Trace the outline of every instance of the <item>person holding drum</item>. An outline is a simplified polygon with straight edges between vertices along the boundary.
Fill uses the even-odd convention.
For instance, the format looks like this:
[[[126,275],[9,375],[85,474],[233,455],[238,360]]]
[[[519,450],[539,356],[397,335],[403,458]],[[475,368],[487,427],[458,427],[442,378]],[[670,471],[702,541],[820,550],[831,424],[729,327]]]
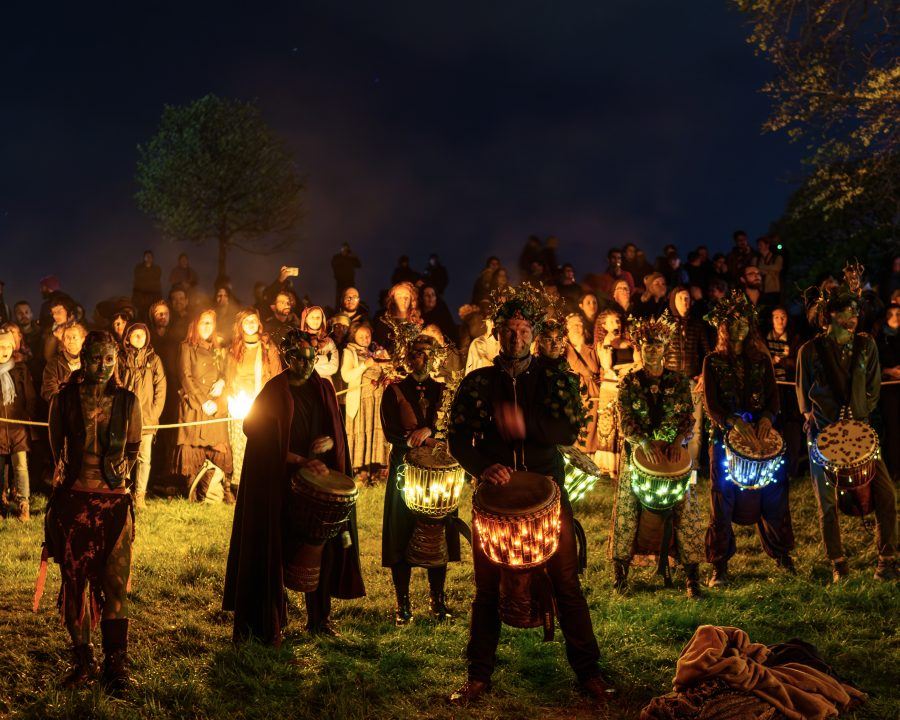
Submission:
[[[382,566],[390,568],[397,601],[395,623],[399,626],[408,624],[413,618],[409,594],[412,567],[407,551],[418,518],[408,507],[398,486],[398,477],[410,449],[435,446],[437,412],[441,404],[443,385],[430,377],[431,359],[435,344],[433,338],[420,334],[410,344],[405,358],[410,371],[405,378],[388,386],[384,394],[381,407],[381,421],[385,436],[391,444],[389,477],[386,485],[382,532]],[[445,587],[447,564],[433,565],[430,561],[427,565],[431,611],[441,621],[453,616],[446,604]],[[444,522],[448,561],[460,561],[460,541],[453,514]]]
[[[876,580],[891,580],[897,577],[895,554],[897,533],[896,496],[886,465],[879,455],[877,436],[868,424],[868,418],[878,405],[881,386],[880,364],[876,344],[871,336],[857,331],[859,311],[858,296],[844,285],[830,293],[825,302],[824,318],[828,325],[825,331],[802,346],[799,352],[796,388],[799,405],[807,420],[811,474],[816,497],[821,531],[827,554],[832,563],[834,581],[838,582],[850,574],[849,565],[842,545],[837,509],[853,515],[875,514],[878,559],[875,574]]]
[[[312,336],[296,328],[287,329],[279,342],[279,352],[286,370],[270,380],[256,398],[243,424],[247,442],[242,482],[237,501],[226,568],[223,609],[234,612],[233,639],[237,642],[253,638],[278,647],[287,621],[285,584],[305,570],[315,578],[315,589],[305,593],[308,632],[337,637],[330,620],[331,598],[351,599],[365,596],[359,557],[355,508],[346,511],[348,497],[355,500],[356,487],[347,475],[351,470],[347,441],[333,386],[315,373],[316,349]],[[296,558],[319,536],[320,527],[301,527],[293,520],[311,507],[322,507],[331,495],[343,516],[331,523],[337,533],[315,548],[318,566],[306,569]]]
[[[494,488],[495,505],[502,499],[505,486],[514,488],[507,499],[512,506],[524,494],[522,476],[531,474],[535,488],[552,479],[561,490],[553,492],[557,499],[562,495],[558,544],[546,565],[565,641],[567,657],[583,690],[599,702],[607,699],[612,692],[599,673],[599,652],[587,603],[579,582],[579,561],[571,506],[563,490],[564,466],[558,446],[574,444],[585,417],[576,376],[529,354],[530,346],[544,319],[543,300],[537,291],[525,285],[505,291],[506,299],[497,301],[492,314],[501,349],[492,366],[473,371],[463,379],[450,411],[449,444],[451,454],[479,484]],[[450,702],[463,705],[476,700],[489,690],[501,629],[501,568],[488,557],[484,539],[473,522],[473,558],[476,589],[467,648],[468,680],[450,696]]]
[[[690,487],[692,460],[684,446],[694,426],[691,381],[683,373],[664,368],[667,348],[678,328],[665,313],[660,319],[637,320],[632,323],[631,333],[641,356],[642,368],[634,370],[623,378],[619,386],[618,405],[622,432],[629,451],[622,454],[623,466],[614,501],[610,542],[610,556],[614,564],[615,590],[625,592],[630,561],[637,554],[659,554],[658,571],[670,585],[669,554],[674,555],[685,569],[688,598],[700,598],[699,566],[704,554],[703,525],[697,501]]]
[[[772,427],[780,407],[773,366],[767,350],[759,335],[755,308],[743,293],[734,290],[730,296],[721,299],[705,318],[717,330],[717,342],[714,351],[705,357],[703,368],[704,404],[713,426],[710,451],[711,515],[706,535],[706,559],[715,567],[708,586],[722,586],[728,583],[728,562],[737,550],[732,523],[756,524],[763,549],[785,572],[796,573],[790,553],[795,545],[790,513],[787,478],[781,469],[778,448],[783,452],[783,440]],[[741,461],[740,469],[732,465],[731,457]]]

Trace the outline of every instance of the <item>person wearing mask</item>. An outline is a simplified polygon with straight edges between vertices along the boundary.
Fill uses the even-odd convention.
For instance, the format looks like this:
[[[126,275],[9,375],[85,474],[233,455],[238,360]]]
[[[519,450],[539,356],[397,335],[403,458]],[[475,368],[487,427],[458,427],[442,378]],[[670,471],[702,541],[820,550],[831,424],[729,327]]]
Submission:
[[[319,306],[309,306],[303,310],[300,319],[300,329],[311,336],[317,349],[317,355],[315,369],[318,375],[324,379],[331,379],[339,369],[340,363],[336,346],[327,331],[327,324],[324,309]]]
[[[691,435],[686,444],[691,458],[697,467],[702,436],[703,402],[702,388],[700,381],[704,358],[710,350],[707,333],[703,323],[691,313],[692,300],[689,291],[684,288],[677,288],[670,295],[669,313],[674,327],[666,347],[664,362],[667,369],[682,373],[690,379],[693,424]]]
[[[150,427],[159,424],[166,397],[166,379],[162,362],[152,348],[149,329],[144,323],[135,323],[128,328],[124,334],[124,351],[121,356],[120,369],[121,385],[134,393],[140,406],[143,429],[135,469],[134,502],[137,509],[144,508],[151,467],[153,441],[157,431]]]
[[[210,309],[202,312],[190,325],[186,339],[181,345],[178,374],[181,389],[178,422],[184,423],[228,417],[227,399],[225,395],[225,354],[216,334],[216,313]],[[192,480],[208,460],[230,477],[232,470],[232,460],[226,422],[183,426],[178,428],[174,470],[184,483],[184,490],[188,489]],[[200,487],[207,485],[214,470],[208,470],[206,478],[201,479]],[[226,501],[230,501],[230,482],[225,482]]]
[[[11,325],[5,324],[0,327],[0,419],[31,421],[36,419],[37,398],[27,365],[21,359],[16,357],[20,342]],[[14,491],[12,497],[13,512],[19,521],[28,521],[30,516],[30,478],[27,458],[30,447],[29,428],[25,425],[0,422],[0,490],[2,490],[7,466],[11,467]]]
[[[432,338],[421,334],[409,344],[406,354],[407,376],[387,386],[382,403],[380,419],[384,434],[391,446],[388,479],[385,489],[382,529],[382,567],[389,568],[397,602],[394,620],[397,626],[406,626],[414,619],[410,598],[411,563],[405,557],[417,520],[406,504],[398,483],[407,452],[417,447],[435,447],[437,427],[437,414],[441,406],[444,385],[431,378],[432,356],[437,345]],[[449,619],[453,615],[446,602],[445,588],[447,563],[427,568],[432,614],[439,620]],[[460,558],[460,535],[455,511],[444,520],[449,562],[458,562]]]

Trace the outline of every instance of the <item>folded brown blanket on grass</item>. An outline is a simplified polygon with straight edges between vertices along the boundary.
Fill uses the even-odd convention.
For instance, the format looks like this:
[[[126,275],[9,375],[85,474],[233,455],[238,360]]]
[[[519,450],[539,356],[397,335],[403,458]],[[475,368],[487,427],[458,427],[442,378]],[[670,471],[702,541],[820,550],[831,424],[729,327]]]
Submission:
[[[820,720],[838,716],[839,712],[866,699],[865,694],[821,670],[795,661],[773,666],[766,665],[772,651],[763,644],[751,642],[749,636],[739,628],[704,625],[699,627],[682,652],[677,664],[673,687],[676,695],[707,681],[720,680],[731,689],[750,693],[769,704],[789,720]],[[662,717],[659,715],[642,713],[642,718]]]

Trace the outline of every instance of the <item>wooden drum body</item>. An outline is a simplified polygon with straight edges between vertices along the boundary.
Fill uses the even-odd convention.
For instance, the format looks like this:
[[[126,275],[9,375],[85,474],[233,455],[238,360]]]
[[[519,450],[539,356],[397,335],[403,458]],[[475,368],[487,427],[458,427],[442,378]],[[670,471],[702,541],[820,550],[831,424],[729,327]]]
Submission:
[[[285,534],[286,539],[284,557],[284,583],[287,588],[301,592],[312,592],[318,589],[322,551],[325,543],[338,535],[349,519],[358,497],[358,490],[352,479],[335,471],[330,471],[328,475],[320,476],[301,468],[292,478],[287,503],[288,530]]]
[[[545,565],[558,549],[561,524],[561,505],[559,488],[551,478],[540,474],[516,471],[506,485],[480,484],[473,498],[473,518],[481,549],[490,561],[501,567],[499,606],[501,620],[510,626],[522,628],[545,626],[553,615],[552,602],[541,601],[541,597],[548,598],[549,579],[546,575]]]
[[[466,480],[464,470],[441,446],[431,447],[412,448],[407,454],[398,487],[407,506],[416,516],[417,520],[405,553],[405,560],[411,565],[419,567],[438,567],[447,565],[449,558],[446,536],[446,517],[457,510],[462,490]]]
[[[871,489],[870,484],[875,471],[875,464],[880,454],[879,439],[873,428],[866,422],[850,419],[842,419],[825,427],[816,439],[812,449],[813,460],[824,467],[826,478],[837,488],[839,508],[848,515],[865,515],[872,511]]]
[[[785,443],[780,433],[772,428],[761,448],[751,447],[738,432],[736,428],[732,428],[724,437],[727,478],[743,490],[755,490],[760,489],[777,481],[777,471],[784,463]]]

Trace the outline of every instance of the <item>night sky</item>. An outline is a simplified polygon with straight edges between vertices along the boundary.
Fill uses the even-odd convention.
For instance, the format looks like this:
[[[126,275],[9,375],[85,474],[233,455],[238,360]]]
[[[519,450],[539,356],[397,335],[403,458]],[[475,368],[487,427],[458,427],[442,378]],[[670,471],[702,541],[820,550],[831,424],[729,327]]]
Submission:
[[[207,285],[214,277],[215,246],[184,245],[163,239],[133,201],[136,146],[154,134],[164,104],[183,104],[210,92],[258,102],[267,121],[287,139],[308,185],[302,243],[279,255],[262,258],[235,251],[228,265],[239,295],[247,299],[252,281],[272,278],[282,263],[301,266],[299,289],[321,302],[331,298],[333,285],[328,259],[347,240],[364,260],[359,282],[364,296],[373,299],[402,253],[419,269],[436,250],[450,270],[450,305],[463,301],[485,257],[494,252],[512,268],[528,233],[560,236],[560,261],[574,261],[579,274],[604,268],[607,247],[633,241],[654,257],[666,242],[675,242],[684,254],[699,243],[724,251],[738,226],[757,236],[778,216],[801,172],[800,151],[782,137],[761,134],[769,103],[758,91],[770,71],[745,42],[743,19],[726,0],[599,0],[552,2],[511,2],[324,2],[244,3],[246,11],[230,10],[227,3],[123,4],[101,13],[86,3],[25,4],[5,9],[0,34],[0,72],[3,102],[0,117],[0,279],[6,280],[6,300],[37,299],[37,278],[55,272],[67,290],[89,306],[106,295],[131,293],[131,270],[145,248],[152,248],[167,277],[178,253],[185,249]]]

